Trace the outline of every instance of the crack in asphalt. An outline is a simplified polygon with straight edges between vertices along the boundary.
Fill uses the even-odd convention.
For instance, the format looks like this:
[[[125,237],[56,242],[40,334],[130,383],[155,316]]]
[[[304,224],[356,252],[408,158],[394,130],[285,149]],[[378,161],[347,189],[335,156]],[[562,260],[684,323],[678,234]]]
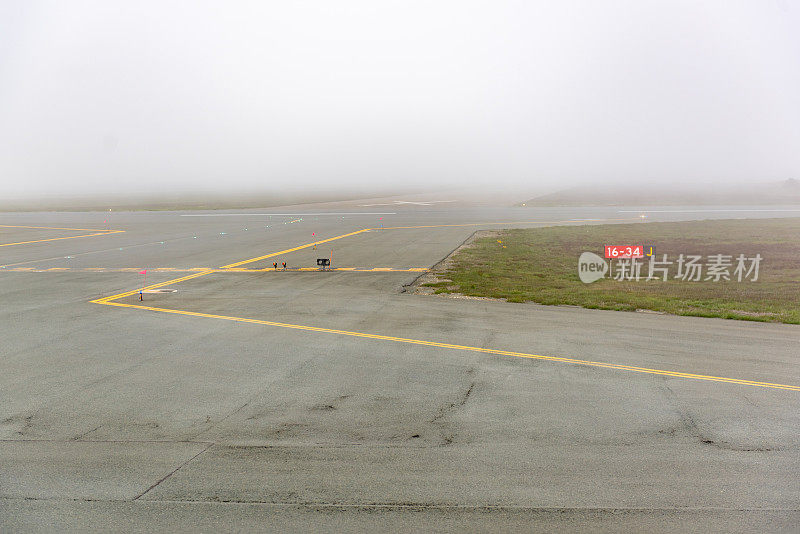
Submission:
[[[443,427],[447,424],[443,420],[446,415],[459,408],[464,406],[469,399],[476,385],[476,380],[471,380],[468,386],[459,399],[440,407],[438,413],[428,422]],[[453,433],[446,433],[444,428],[440,428],[440,432],[442,440],[441,446],[447,446],[453,443],[455,436]],[[465,372],[469,377],[473,376],[476,368],[472,367]]]
[[[673,427],[659,431],[659,433],[673,436],[679,431],[683,431],[696,440],[700,444],[712,446],[720,450],[725,450],[737,452],[770,452],[784,450],[779,447],[750,447],[743,445],[739,445],[725,441],[716,440],[712,439],[703,432],[698,425],[694,417],[685,409],[679,406],[678,397],[665,381],[664,386],[668,392],[667,396],[670,401],[675,412],[680,419],[682,427],[680,428]]]

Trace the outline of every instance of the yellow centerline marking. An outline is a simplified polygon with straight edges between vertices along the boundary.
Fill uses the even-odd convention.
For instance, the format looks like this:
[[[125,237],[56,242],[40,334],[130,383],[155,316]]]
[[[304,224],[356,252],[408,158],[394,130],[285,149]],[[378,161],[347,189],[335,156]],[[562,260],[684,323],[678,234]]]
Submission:
[[[59,237],[46,239],[34,240],[20,242],[8,243],[0,244],[0,247],[27,244],[45,242],[68,239],[74,239],[94,236],[109,235],[114,233],[118,233],[125,232],[122,230],[114,230],[114,231],[91,233],[93,234],[86,234],[74,236]]]
[[[208,269],[193,274],[144,287],[110,296],[90,301],[91,303],[104,304],[111,304],[110,301],[133,295],[138,294],[140,290],[143,291],[159,288],[173,283],[177,283],[191,279],[200,277],[212,273],[213,269]]]
[[[193,274],[137,289],[90,301],[91,303],[117,305],[109,301],[137,294],[140,290],[143,291],[163,287],[170,284],[177,283],[207,275],[217,271],[217,269],[203,269]],[[310,247],[322,243],[328,242],[369,231],[369,229],[364,229],[353,232],[303,245],[282,251],[265,255],[231,264],[223,266],[221,269],[229,269],[278,255]]]
[[[681,372],[587,360],[549,356],[518,352],[421,340],[342,330],[253,319],[147,306],[112,302],[108,298],[92,301],[112,306],[141,309],[166,313],[247,323],[316,332],[379,340],[490,354],[548,361],[650,374],[708,381],[731,383],[735,384],[794,391],[800,391],[800,386],[747,380]],[[200,273],[194,276],[201,276],[209,273]],[[127,294],[138,293],[138,290]]]
[[[61,230],[84,231],[93,232],[93,233],[74,236],[68,236],[18,242],[0,244],[0,247],[36,243],[44,242],[67,239],[72,239],[118,233],[123,233],[125,230],[107,230],[95,229],[75,228],[53,227],[34,226],[12,225],[0,225],[3,228],[17,228],[38,229]]]
[[[369,229],[364,229],[330,238],[306,244],[289,249],[264,255],[234,263],[222,266],[223,269],[231,268],[276,256],[311,247],[320,244],[340,239],[351,236],[370,231]]]
[[[83,231],[88,231],[93,232],[97,231],[106,232],[115,232],[115,230],[92,229],[82,228],[53,227],[39,226],[13,225],[0,225],[0,227],[5,228],[16,228],[39,229],[66,230]]]

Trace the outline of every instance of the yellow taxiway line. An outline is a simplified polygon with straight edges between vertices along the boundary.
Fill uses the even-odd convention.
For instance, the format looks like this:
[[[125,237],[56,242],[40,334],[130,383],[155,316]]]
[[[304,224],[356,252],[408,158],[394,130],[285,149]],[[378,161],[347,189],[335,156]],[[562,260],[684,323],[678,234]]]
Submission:
[[[129,291],[90,301],[91,303],[104,304],[112,304],[110,301],[137,294],[141,291],[145,291],[162,287],[170,284],[177,283],[207,275],[213,272],[210,268],[190,275],[143,287],[142,288]]]
[[[145,291],[158,288],[196,278],[208,275],[219,269],[210,269],[196,268],[198,272],[193,274],[159,283],[133,290],[89,301],[93,303],[111,305],[119,305],[116,303],[110,301],[137,294],[141,291]],[[314,246],[316,244],[324,243],[369,231],[368,228],[353,232],[303,245],[282,251],[269,254],[223,266],[218,270],[228,270],[248,263],[302,249]]]
[[[268,254],[261,256],[222,266],[223,269],[227,269],[261,260],[299,250],[311,247],[324,243],[340,239],[351,236],[370,231],[369,229],[364,229],[330,238],[323,240],[317,241],[278,252]]]
[[[269,321],[180,310],[114,302],[109,300],[139,292],[139,290],[109,298],[91,301],[112,306],[133,308],[166,313],[239,322],[331,334],[427,346],[450,349],[556,362],[649,374],[708,381],[721,382],[758,387],[788,390],[800,392],[800,386],[697,374],[666,370],[578,359],[548,356],[518,352],[413,339],[358,332]],[[204,275],[209,273],[199,273],[191,277]],[[177,282],[181,279],[168,282],[169,283]]]
[[[90,229],[82,228],[53,227],[39,226],[13,225],[0,225],[0,228],[15,228],[38,229],[65,230],[83,231],[96,232],[94,231],[105,232],[122,232],[117,230]]]
[[[85,231],[92,232],[94,233],[72,236],[67,236],[44,239],[26,241],[0,244],[0,247],[44,242],[67,239],[72,239],[118,233],[123,233],[125,230],[106,230],[96,229],[74,228],[52,227],[33,226],[13,225],[0,225],[0,228],[16,228],[37,229],[60,230]]]

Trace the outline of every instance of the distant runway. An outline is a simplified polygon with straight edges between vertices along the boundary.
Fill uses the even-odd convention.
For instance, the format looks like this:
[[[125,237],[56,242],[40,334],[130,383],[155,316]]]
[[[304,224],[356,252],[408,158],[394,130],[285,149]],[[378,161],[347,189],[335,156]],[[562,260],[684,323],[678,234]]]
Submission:
[[[800,212],[800,208],[782,209],[743,209],[722,208],[718,209],[655,209],[627,210],[618,210],[618,213],[739,213],[743,212],[752,213],[767,213],[790,212]]]
[[[466,530],[790,530],[800,522],[800,359],[800,327],[794,326],[416,295],[407,286],[479,229],[640,222],[640,217],[620,217],[618,208],[457,208],[450,205],[396,210],[392,214],[326,212],[320,220],[290,219],[313,212],[284,214],[147,212],[114,214],[113,228],[124,232],[82,239],[40,242],[4,248],[0,264],[34,266],[0,269],[0,530],[85,530],[119,523],[147,530],[188,530],[194,525],[237,525],[244,529],[306,530],[334,522],[345,530],[413,527],[424,531],[439,523]],[[0,224],[94,228],[100,214],[37,214],[0,214]],[[294,224],[251,225],[224,215],[285,217]],[[680,220],[694,210],[655,209],[647,220]],[[317,257],[332,257],[335,271],[317,271]],[[22,241],[23,228],[7,232],[9,242]],[[713,211],[712,218],[736,217],[737,210]],[[143,302],[138,300],[145,267],[148,271]],[[385,229],[376,228],[376,215],[384,215]],[[276,272],[273,261],[295,268]],[[772,213],[754,205],[752,213]]]
[[[349,215],[396,215],[396,212],[306,212],[304,213],[216,213],[194,214],[181,214],[182,217],[205,217],[246,216],[326,216]]]

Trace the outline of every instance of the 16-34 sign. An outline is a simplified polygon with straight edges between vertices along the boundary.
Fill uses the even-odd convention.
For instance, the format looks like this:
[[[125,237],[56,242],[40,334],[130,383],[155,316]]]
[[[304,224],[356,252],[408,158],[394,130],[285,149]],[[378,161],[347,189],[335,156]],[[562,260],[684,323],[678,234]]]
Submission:
[[[646,255],[651,257],[653,254],[653,247],[640,245],[605,245],[605,259],[612,259],[637,258],[642,258]]]

